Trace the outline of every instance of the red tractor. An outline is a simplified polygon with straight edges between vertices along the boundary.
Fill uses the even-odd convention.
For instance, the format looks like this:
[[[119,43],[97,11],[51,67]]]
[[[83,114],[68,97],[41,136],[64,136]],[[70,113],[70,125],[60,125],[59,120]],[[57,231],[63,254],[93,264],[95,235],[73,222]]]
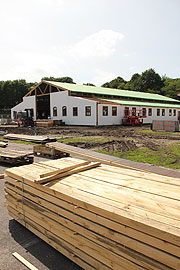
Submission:
[[[122,125],[137,126],[139,126],[143,124],[143,118],[146,118],[146,109],[144,108],[141,110],[137,110],[136,108],[132,108],[132,110],[129,110],[129,108],[125,108],[124,113],[124,118],[122,120]]]

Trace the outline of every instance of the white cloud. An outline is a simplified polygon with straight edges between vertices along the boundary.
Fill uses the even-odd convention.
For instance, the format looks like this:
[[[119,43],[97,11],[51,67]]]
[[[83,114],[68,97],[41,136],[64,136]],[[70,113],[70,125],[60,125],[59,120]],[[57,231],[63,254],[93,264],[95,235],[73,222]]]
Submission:
[[[108,72],[101,70],[97,69],[96,72],[96,74],[93,80],[92,79],[92,83],[93,83],[97,86],[99,86],[116,78],[117,77],[119,76],[116,73]]]
[[[112,30],[102,30],[98,32],[93,34],[86,37],[69,48],[69,50],[70,54],[76,58],[86,58],[100,56],[98,57],[105,56],[112,56],[115,51],[117,43],[125,37],[122,33],[116,32]]]

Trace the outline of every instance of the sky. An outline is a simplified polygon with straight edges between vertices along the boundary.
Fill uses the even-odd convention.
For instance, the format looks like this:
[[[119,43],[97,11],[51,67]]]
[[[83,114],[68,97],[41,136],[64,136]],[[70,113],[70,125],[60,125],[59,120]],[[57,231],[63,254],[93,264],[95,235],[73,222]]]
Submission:
[[[29,82],[39,82],[41,78],[46,76],[60,77],[69,76],[77,83],[92,83],[98,86],[119,76],[129,81],[131,77],[134,73],[141,73],[147,69],[152,68],[162,76],[166,75],[167,77],[176,78],[180,78],[180,0],[0,0],[0,80],[6,80],[25,79]]]

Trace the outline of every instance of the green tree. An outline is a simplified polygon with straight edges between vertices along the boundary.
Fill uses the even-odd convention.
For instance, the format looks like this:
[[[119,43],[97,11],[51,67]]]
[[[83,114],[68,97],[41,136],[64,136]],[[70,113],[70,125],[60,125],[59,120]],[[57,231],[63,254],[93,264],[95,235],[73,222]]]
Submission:
[[[0,84],[0,97],[1,95],[0,104],[0,108],[3,109],[9,109],[21,102],[24,95],[30,90],[30,85],[31,87],[32,83],[28,83],[24,80],[18,80],[10,81],[12,80],[9,80],[5,81],[1,81]]]
[[[139,86],[139,91],[146,92],[153,92],[160,93],[160,91],[164,84],[163,85],[163,81],[159,74],[154,71],[154,69],[149,69],[142,73],[141,77],[139,79],[138,88]]]
[[[70,77],[57,77],[59,78],[51,77],[44,77],[40,80],[52,81],[59,82],[70,83],[74,84],[76,83],[72,81],[74,80]]]
[[[127,83],[126,82],[122,77],[117,77],[117,78],[113,80],[102,85],[102,87],[111,88],[113,88],[118,89],[121,83],[122,85]]]
[[[175,99],[179,99],[179,95],[178,97],[177,94],[180,93],[180,78],[174,79],[169,78],[165,78],[164,82],[164,86],[161,89],[161,94]]]

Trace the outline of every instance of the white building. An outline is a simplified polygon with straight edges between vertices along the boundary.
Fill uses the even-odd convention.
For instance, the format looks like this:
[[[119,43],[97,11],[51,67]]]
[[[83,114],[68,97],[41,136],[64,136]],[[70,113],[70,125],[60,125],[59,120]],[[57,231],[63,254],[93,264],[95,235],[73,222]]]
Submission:
[[[134,91],[122,90],[99,87],[90,86],[48,81],[42,81],[25,95],[22,102],[11,109],[11,115],[12,119],[16,118],[18,112],[27,109],[32,109],[34,114],[34,120],[41,119],[46,119],[50,118],[56,120],[61,120],[68,125],[89,125],[93,126],[108,125],[121,125],[126,113],[132,112],[136,114],[140,112],[144,115],[143,123],[152,123],[152,120],[169,120],[176,121],[180,116],[180,101],[160,95]]]

